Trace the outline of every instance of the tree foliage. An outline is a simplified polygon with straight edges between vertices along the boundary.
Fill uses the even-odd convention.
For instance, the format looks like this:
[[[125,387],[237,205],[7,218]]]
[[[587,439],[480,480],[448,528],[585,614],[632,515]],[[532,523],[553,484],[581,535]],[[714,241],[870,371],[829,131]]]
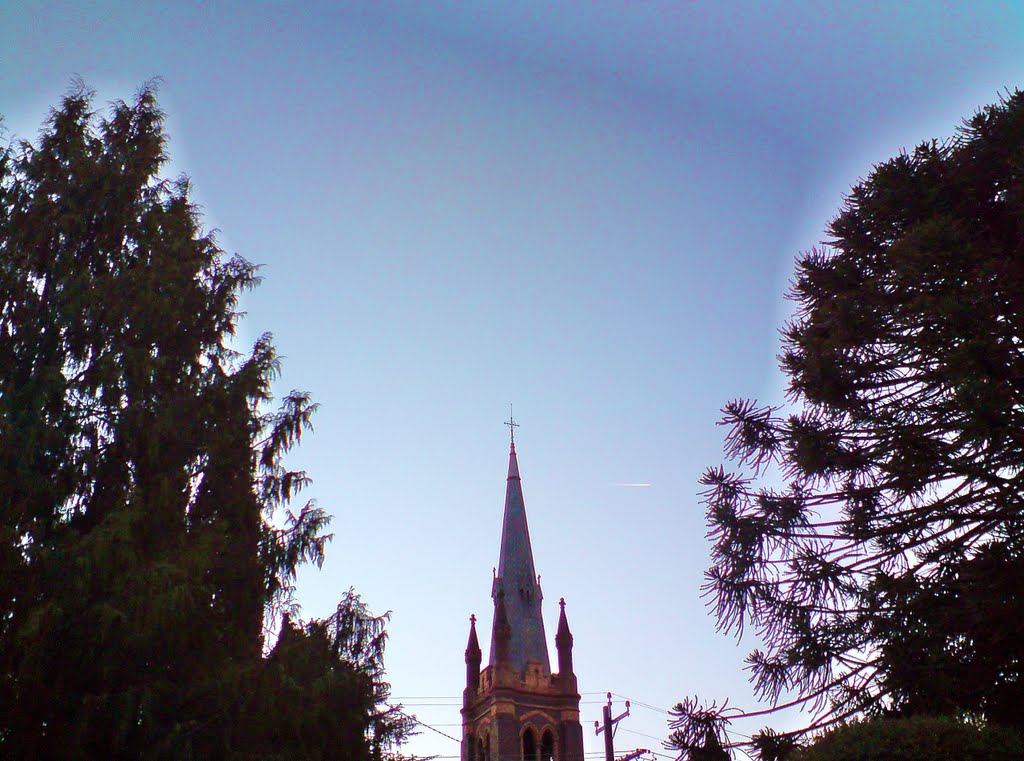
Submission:
[[[158,174],[167,157],[163,120],[152,86],[143,87],[134,103],[114,103],[105,118],[92,111],[92,93],[78,84],[52,113],[37,141],[15,143],[0,153],[0,696],[0,754],[6,758],[129,759],[367,758],[384,751],[407,728],[382,706],[388,688],[382,677],[383,625],[350,593],[333,618],[296,627],[287,620],[270,652],[264,626],[288,605],[298,565],[323,560],[328,516],[311,501],[292,513],[287,506],[308,482],[305,473],[288,469],[282,459],[308,429],[316,406],[305,393],[292,391],[274,409],[271,388],[280,364],[269,336],[261,336],[247,354],[234,349],[240,294],[258,283],[256,267],[238,256],[227,256],[202,226],[185,178],[162,180]]]
[[[1008,759],[1024,757],[1024,741],[1020,734],[1008,728],[994,725],[973,725],[948,717],[917,716],[903,719],[876,719],[849,723],[835,727],[814,740],[810,745],[795,754],[794,761],[920,761],[1004,761]]]
[[[747,660],[756,692],[774,707],[804,707],[816,728],[852,715],[956,714],[1022,726],[1024,647],[1024,275],[1024,95],[1016,92],[972,116],[946,143],[928,142],[879,165],[853,189],[829,227],[830,241],[800,257],[791,293],[796,315],[783,331],[781,365],[789,380],[788,404],[776,408],[741,399],[725,406],[726,452],[737,469],[711,468],[701,478],[714,553],[706,587],[722,630],[738,634],[751,625],[763,643]],[[677,706],[672,745],[682,751],[705,731],[709,711],[693,699]],[[765,758],[786,756],[798,734],[765,732],[753,740]],[[733,714],[712,709],[710,718],[723,727]]]

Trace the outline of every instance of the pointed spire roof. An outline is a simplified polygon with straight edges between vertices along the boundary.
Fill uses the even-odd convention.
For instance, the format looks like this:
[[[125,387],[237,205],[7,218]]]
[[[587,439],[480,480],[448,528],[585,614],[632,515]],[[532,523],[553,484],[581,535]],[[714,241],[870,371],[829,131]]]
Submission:
[[[466,652],[467,657],[475,656],[479,666],[479,659],[482,653],[479,644],[476,628],[476,615],[471,615],[470,619],[471,627]]]
[[[509,578],[513,576],[536,577],[528,526],[514,441],[511,442],[499,558],[497,574],[499,578]]]
[[[492,592],[496,607],[501,603],[511,631],[508,653],[510,664],[518,671],[524,671],[527,661],[537,661],[550,674],[550,665],[541,611],[542,594],[534,564],[516,451],[514,441],[514,420],[508,422],[513,431],[513,437],[511,441],[499,561]],[[495,663],[495,638],[492,630],[490,662]]]
[[[560,614],[556,634],[556,643],[560,648],[564,642],[571,645],[573,638],[567,620],[565,609],[565,601],[562,597],[559,602],[560,608]]]

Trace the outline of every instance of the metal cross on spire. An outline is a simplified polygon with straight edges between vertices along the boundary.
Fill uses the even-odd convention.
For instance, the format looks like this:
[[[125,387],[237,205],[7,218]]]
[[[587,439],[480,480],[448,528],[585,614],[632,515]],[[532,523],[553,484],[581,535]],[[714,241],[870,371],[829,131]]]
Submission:
[[[512,416],[512,406],[510,403],[510,416],[509,420],[505,422],[505,425],[509,426],[510,430],[511,441],[514,445],[514,428],[519,426],[519,424],[515,422]]]

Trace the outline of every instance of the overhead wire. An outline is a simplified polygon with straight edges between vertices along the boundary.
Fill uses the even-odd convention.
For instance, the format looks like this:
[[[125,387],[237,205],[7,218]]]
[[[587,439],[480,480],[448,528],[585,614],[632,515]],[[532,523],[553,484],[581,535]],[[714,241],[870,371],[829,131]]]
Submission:
[[[461,702],[433,702],[417,703],[404,701],[420,701],[439,700],[448,701],[457,700],[460,696],[414,696],[392,697],[392,700],[400,701],[404,707],[452,707],[461,705]],[[403,715],[420,725],[454,742],[461,743],[458,739],[436,727],[456,727],[462,725],[445,723],[432,725],[395,707]],[[660,714],[672,715],[667,709],[612,691],[611,695],[620,699],[629,701],[631,706],[637,706]],[[664,738],[633,730],[623,726],[618,728],[625,732],[664,743]],[[651,755],[675,761],[676,756],[652,750],[647,750]],[[605,755],[602,751],[584,752],[584,757],[599,759]],[[583,700],[580,705],[593,705],[604,704],[604,700]],[[609,693],[600,691],[581,692],[580,695],[605,695]],[[749,740],[750,736],[734,731],[729,734]],[[441,756],[432,757],[438,759],[459,758],[459,756]]]
[[[671,715],[670,711],[651,704],[640,701],[618,693],[611,693],[612,695],[621,699],[630,701],[631,705],[638,705],[653,711],[659,712],[667,715]]]
[[[665,738],[660,738],[656,736],[644,733],[629,729],[623,726],[624,727],[620,727],[620,731],[621,731],[655,740],[659,742],[663,742]]]
[[[414,715],[408,714],[398,706],[391,706],[389,707],[401,715],[413,721],[417,724],[430,730],[444,737],[457,743],[461,744],[462,741],[438,729],[431,725],[424,722]]]

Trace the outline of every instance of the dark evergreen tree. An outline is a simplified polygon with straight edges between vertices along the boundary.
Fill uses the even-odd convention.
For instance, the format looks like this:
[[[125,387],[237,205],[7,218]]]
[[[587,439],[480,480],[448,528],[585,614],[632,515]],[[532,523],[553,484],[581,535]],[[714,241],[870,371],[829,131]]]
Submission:
[[[853,189],[829,229],[830,241],[800,258],[791,294],[797,313],[783,333],[782,368],[789,378],[788,404],[776,409],[741,399],[725,407],[727,453],[738,469],[711,468],[702,478],[714,555],[706,583],[721,627],[731,633],[753,626],[764,645],[748,657],[756,692],[774,707],[801,706],[812,714],[811,728],[856,715],[953,714],[1024,726],[1024,478],[1024,95],[1016,92],[974,115],[947,143],[928,142],[879,165]],[[696,698],[677,705],[672,746],[684,750],[700,737],[710,716],[721,725],[738,714],[702,708]],[[753,744],[766,758],[786,756],[799,733],[763,732]]]
[[[185,179],[160,179],[166,140],[153,86],[144,87],[132,104],[116,103],[104,119],[91,110],[92,93],[78,84],[53,113],[35,144],[20,141],[0,155],[0,757],[30,759],[363,759],[382,754],[407,728],[384,704],[388,688],[382,677],[383,619],[370,617],[356,596],[347,597],[334,618],[296,628],[287,621],[269,654],[263,628],[288,604],[298,565],[322,562],[328,518],[312,501],[293,514],[286,506],[307,482],[304,472],[287,470],[281,459],[309,427],[315,407],[305,393],[292,392],[273,410],[271,387],[280,365],[268,335],[244,355],[233,348],[240,293],[258,283],[256,268],[238,256],[228,257],[202,228]]]
[[[794,761],[955,761],[1003,761],[1024,757],[1024,740],[1018,732],[1006,727],[969,724],[950,717],[915,716],[901,719],[876,719],[854,722],[835,727],[814,740],[810,745],[794,754]]]

